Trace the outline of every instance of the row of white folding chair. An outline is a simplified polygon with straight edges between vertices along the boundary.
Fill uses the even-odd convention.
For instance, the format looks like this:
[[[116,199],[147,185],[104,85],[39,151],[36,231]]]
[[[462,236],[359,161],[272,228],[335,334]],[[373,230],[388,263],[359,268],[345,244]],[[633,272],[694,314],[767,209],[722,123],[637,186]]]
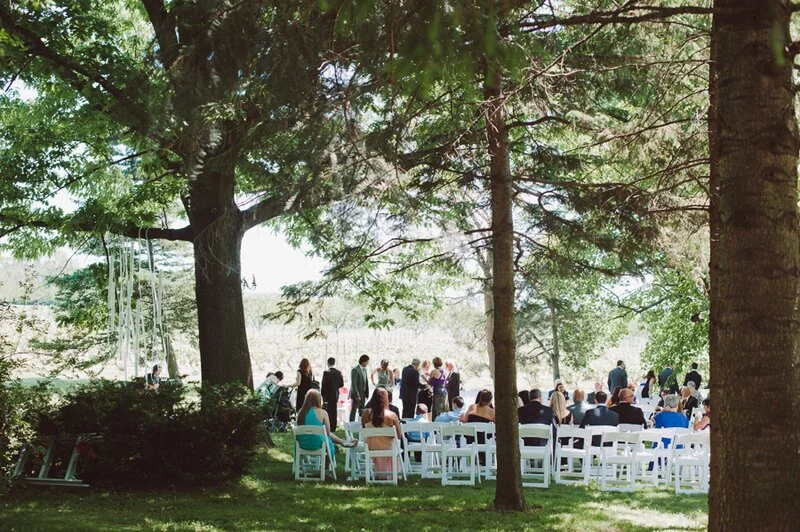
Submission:
[[[443,484],[474,484],[476,480],[480,482],[481,471],[478,456],[479,451],[493,457],[495,453],[492,424],[483,424],[471,423],[464,425],[430,422],[405,422],[402,427],[403,431],[406,463],[410,473],[419,475],[423,478],[441,478]],[[478,444],[477,437],[479,432],[483,432],[491,443]],[[416,462],[411,459],[415,452],[420,454],[420,461]],[[470,480],[462,480],[462,476],[468,476]],[[471,442],[467,443],[466,437],[472,438]],[[413,439],[408,438],[413,433]]]
[[[330,453],[330,441],[324,426],[302,425],[293,427],[293,433],[295,445],[293,464],[293,471],[296,480],[325,480],[326,471],[330,472],[334,480],[336,480],[336,467],[335,454]],[[314,436],[322,438],[322,444],[319,450],[302,450],[298,436]],[[314,476],[310,476],[311,472],[315,472]]]

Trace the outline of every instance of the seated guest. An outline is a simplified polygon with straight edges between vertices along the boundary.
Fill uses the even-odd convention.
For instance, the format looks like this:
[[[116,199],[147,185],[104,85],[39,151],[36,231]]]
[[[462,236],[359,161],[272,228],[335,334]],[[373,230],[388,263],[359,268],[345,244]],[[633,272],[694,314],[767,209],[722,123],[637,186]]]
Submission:
[[[610,398],[606,402],[607,407],[611,408],[619,404],[619,396],[622,388],[617,386],[614,389]]]
[[[681,408],[684,414],[687,418],[691,417],[693,409],[699,406],[699,402],[697,398],[692,395],[692,390],[689,386],[685,386],[681,388]]]
[[[399,419],[401,419],[400,412],[399,408],[392,404],[393,396],[392,391],[387,389],[388,400],[389,404],[388,405],[388,409],[394,413]],[[371,398],[365,405],[365,409],[371,408]]]
[[[695,420],[693,427],[695,431],[710,429],[710,398],[705,398],[702,403],[704,410],[704,412],[702,416],[699,420]]]
[[[556,391],[558,393],[554,393],[551,398],[550,405],[555,417],[556,423],[559,425],[568,425],[572,423],[572,415],[567,407],[566,400],[563,393]],[[561,387],[563,387],[562,383]]]
[[[668,394],[664,399],[664,405],[662,411],[654,415],[654,428],[688,428],[688,418],[679,411],[679,399],[677,395],[673,394]],[[671,442],[671,438],[662,438],[665,447],[669,446]]]
[[[518,396],[519,400],[518,403],[518,407],[524,406],[528,404],[530,401],[530,391],[528,390],[523,390],[518,392]]]
[[[328,439],[329,449],[331,457],[335,454],[334,444],[350,447],[354,447],[357,443],[357,441],[346,442],[340,439],[336,434],[331,432],[328,413],[322,407],[322,399],[321,394],[317,389],[312,389],[307,392],[302,406],[297,416],[297,425],[320,426],[324,426]],[[318,450],[322,447],[324,439],[320,436],[312,435],[301,435],[297,437],[300,448],[306,450]]]
[[[589,393],[587,397],[587,403],[590,404],[599,404],[596,399],[596,393],[602,391],[602,383],[598,382],[594,382],[594,391]]]
[[[621,390],[619,396],[620,402],[615,406],[610,409],[617,413],[619,418],[619,423],[632,424],[640,425],[644,428],[646,428],[646,421],[641,409],[632,405],[634,397],[634,392],[627,388]]]
[[[574,403],[568,407],[569,410],[572,416],[572,423],[580,425],[586,412],[592,408],[583,400],[585,395],[582,389],[579,388],[573,391],[573,395]]]
[[[551,399],[554,392],[558,391],[564,396],[566,400],[569,400],[569,395],[565,388],[563,382],[559,379],[557,379],[554,384],[555,384],[554,389],[548,392],[548,399]]]
[[[518,408],[518,416],[520,424],[543,424],[551,426],[555,435],[556,421],[552,408],[545,406],[541,403],[542,399],[542,392],[538,389],[532,389],[530,393],[531,402],[528,405]],[[543,446],[545,442],[538,438],[525,438],[524,442],[526,446]]]
[[[495,422],[495,411],[492,406],[493,393],[487,389],[484,389],[479,392],[476,404],[470,405],[465,412],[463,412],[459,419],[463,422]]]
[[[605,392],[601,391],[595,393],[597,403],[597,407],[586,412],[580,425],[580,428],[585,428],[588,426],[617,426],[619,423],[619,415],[614,411],[609,409],[605,404],[607,399]],[[601,436],[597,435],[592,438],[592,446],[599,446],[601,442]]]
[[[407,421],[414,423],[429,423],[427,406],[421,403],[417,405],[416,412],[416,416]],[[406,439],[411,442],[421,442],[423,435],[416,431],[406,432]],[[427,437],[428,433],[424,433],[424,437]]]
[[[463,413],[464,402],[463,397],[457,396],[452,399],[452,410],[447,412],[443,412],[436,417],[435,422],[452,423],[458,423]]]
[[[402,440],[402,433],[399,418],[388,407],[388,393],[383,387],[376,387],[370,400],[371,408],[363,410],[362,419],[362,427],[367,428],[375,428],[390,427],[394,428],[395,436],[371,436],[366,439],[366,443],[372,450],[391,450],[397,440]],[[384,479],[391,478],[392,464],[392,458],[386,457],[374,457],[373,464],[376,479]],[[395,468],[399,471],[402,467],[398,458]]]
[[[660,411],[664,406],[664,400],[667,395],[669,395],[669,388],[661,388],[659,395],[660,398],[656,408],[656,411]]]
[[[160,375],[161,369],[161,365],[155,364],[152,369],[152,372],[146,375],[146,388],[152,389],[157,391],[160,385],[161,381]]]

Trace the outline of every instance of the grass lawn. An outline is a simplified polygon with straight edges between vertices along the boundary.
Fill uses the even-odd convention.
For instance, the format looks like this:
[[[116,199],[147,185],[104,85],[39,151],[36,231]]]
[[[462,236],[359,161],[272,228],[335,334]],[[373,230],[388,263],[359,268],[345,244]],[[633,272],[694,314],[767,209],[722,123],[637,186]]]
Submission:
[[[295,483],[291,472],[291,435],[281,434],[275,437],[277,448],[259,453],[250,474],[238,482],[215,488],[139,491],[88,490],[21,487],[0,502],[0,530],[67,530],[215,530],[219,529],[264,530],[305,529],[330,530],[687,530],[705,529],[707,522],[707,496],[678,495],[665,489],[642,489],[633,494],[603,493],[593,487],[559,486],[552,484],[549,490],[526,488],[527,510],[521,513],[499,513],[492,511],[495,482],[485,482],[479,487],[442,487],[437,481],[413,479],[396,487],[365,487],[362,482]],[[341,467],[344,455],[338,454],[340,480],[345,477]]]

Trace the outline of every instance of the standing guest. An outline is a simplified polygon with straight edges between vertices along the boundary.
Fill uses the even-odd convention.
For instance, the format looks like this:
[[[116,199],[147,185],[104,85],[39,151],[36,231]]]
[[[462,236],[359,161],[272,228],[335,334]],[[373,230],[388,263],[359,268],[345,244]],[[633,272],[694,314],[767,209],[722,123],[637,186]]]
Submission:
[[[412,418],[417,404],[418,392],[421,386],[419,369],[420,367],[420,359],[414,358],[409,366],[403,368],[400,389],[400,397],[403,404],[402,418]],[[428,410],[427,405],[425,410],[427,415]]]
[[[572,415],[567,407],[567,403],[564,394],[559,392],[552,395],[550,402],[550,406],[553,412],[558,425],[568,425],[572,423]],[[562,388],[563,384],[561,384]]]
[[[710,418],[710,398],[705,398],[702,403],[704,410],[704,412],[702,416],[699,420],[695,420],[693,426],[694,430],[698,431],[700,430],[711,429]]]
[[[619,415],[605,406],[606,398],[606,393],[602,391],[596,393],[595,397],[598,403],[596,407],[586,412],[580,425],[580,428],[585,428],[588,426],[617,426],[619,423]],[[592,446],[599,446],[601,442],[601,435],[596,435],[592,437]]]
[[[596,397],[596,393],[603,391],[602,384],[599,382],[594,382],[594,391],[589,393],[587,399],[587,404],[598,404]]]
[[[369,361],[369,357],[364,353],[359,359],[358,364],[352,368],[351,373],[350,393],[351,405],[351,409],[349,418],[351,422],[355,420],[356,414],[361,415],[366,401],[366,397],[369,392],[369,387],[366,367]]]
[[[307,392],[314,387],[313,376],[311,364],[309,359],[303,358],[300,363],[296,376],[296,382],[290,386],[296,388],[297,392],[296,399],[296,412],[300,410],[304,402],[305,398]]]
[[[555,436],[556,428],[556,421],[553,410],[549,407],[542,404],[542,393],[540,389],[533,388],[530,392],[530,397],[531,401],[528,405],[518,408],[518,418],[520,424],[541,424],[550,425]],[[524,442],[526,446],[539,446],[544,445],[544,441],[540,438],[525,438]]]
[[[146,379],[145,388],[152,389],[157,391],[160,385],[161,381],[160,372],[161,374],[161,365],[155,364],[152,369],[152,372],[146,375]]]
[[[642,391],[641,395],[643,399],[650,399],[650,391],[656,389],[655,386],[656,378],[654,370],[650,369],[648,372],[643,383]]]
[[[420,386],[417,399],[417,403],[422,403],[427,406],[429,413],[433,411],[433,389],[429,383],[430,371],[430,361],[426,360],[420,365],[419,380]]]
[[[371,450],[382,451],[391,450],[398,440],[402,440],[402,433],[398,417],[388,408],[388,393],[384,388],[378,387],[374,391],[370,400],[371,408],[363,410],[362,419],[362,427],[367,428],[391,427],[395,429],[395,436],[376,436],[367,438],[366,442]],[[393,467],[400,472],[401,466],[398,458],[396,464],[392,465],[392,457],[377,457],[372,459],[376,479],[385,479],[390,478]]]
[[[391,390],[393,386],[393,373],[389,366],[388,360],[384,359],[381,362],[379,367],[374,370],[370,375],[370,380],[374,386],[383,388],[387,390]],[[377,383],[374,381],[377,374]]]
[[[394,386],[397,388],[399,388],[401,381],[401,373],[399,368],[395,367],[393,370],[393,374]]]
[[[440,414],[449,410],[449,403],[447,399],[447,393],[446,386],[447,376],[443,367],[443,362],[440,357],[435,357],[432,361],[434,368],[430,374],[429,382],[433,391],[433,416],[434,420]]]
[[[683,385],[687,386],[689,382],[693,382],[695,385],[695,390],[699,390],[702,382],[702,378],[697,370],[698,366],[697,362],[693,362],[690,367],[691,367],[690,371],[686,374]]]
[[[691,417],[693,409],[699,406],[699,401],[696,397],[692,395],[692,389],[688,386],[683,386],[681,389],[681,408],[684,414],[687,418]]]
[[[297,425],[320,426],[324,426],[326,434],[328,438],[330,456],[334,456],[335,452],[334,444],[341,445],[347,447],[354,447],[358,443],[356,440],[349,442],[342,440],[331,431],[330,420],[326,411],[322,409],[322,397],[319,391],[315,389],[309,389],[305,396],[304,402],[297,416]],[[317,450],[321,449],[324,439],[320,436],[312,435],[301,435],[297,437],[298,443],[301,449],[310,450]]]
[[[554,383],[554,389],[549,391],[548,395],[548,399],[551,399],[554,392],[558,391],[564,396],[566,400],[569,400],[569,393],[565,390],[565,386],[561,380],[557,379]]]
[[[586,412],[590,409],[589,405],[584,400],[585,394],[582,389],[579,388],[573,391],[573,395],[574,403],[568,407],[568,408],[572,415],[572,420],[573,424],[580,425]]]
[[[677,378],[672,367],[668,366],[658,374],[659,388],[668,388],[671,394],[677,394],[679,390],[677,382]]]
[[[445,364],[445,368],[448,374],[447,378],[446,389],[449,400],[449,404],[451,411],[453,408],[453,402],[454,398],[460,396],[461,386],[460,374],[454,363],[449,360]]]
[[[610,409],[618,414],[619,419],[619,423],[640,425],[644,428],[646,428],[646,421],[641,409],[632,405],[634,397],[634,392],[626,388],[620,391],[619,398],[619,403]]]
[[[458,423],[463,413],[464,399],[459,396],[453,398],[452,403],[453,407],[450,411],[439,414],[434,420],[435,422],[452,423]]]
[[[343,376],[339,370],[335,368],[335,359],[331,356],[327,361],[328,368],[323,374],[321,386],[321,393],[330,422],[330,431],[336,432],[338,419],[337,411],[339,395],[339,389],[344,386]]]
[[[618,404],[619,404],[619,399],[622,388],[618,387],[614,387],[613,391],[611,396],[606,403],[607,408],[612,408]]]
[[[617,366],[609,372],[608,379],[608,389],[613,390],[617,387],[622,388],[626,388],[628,384],[628,378],[625,366],[624,361],[618,359]]]
[[[492,392],[487,389],[484,389],[479,392],[476,403],[469,406],[466,411],[462,413],[460,420],[463,422],[495,422],[495,411],[492,405],[492,401],[493,397]]]

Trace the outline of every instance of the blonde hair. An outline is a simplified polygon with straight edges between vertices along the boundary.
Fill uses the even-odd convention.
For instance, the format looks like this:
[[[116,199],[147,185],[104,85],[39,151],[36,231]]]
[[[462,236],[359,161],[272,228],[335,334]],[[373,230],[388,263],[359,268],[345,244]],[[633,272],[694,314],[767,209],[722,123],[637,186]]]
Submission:
[[[555,391],[552,395],[550,401],[550,405],[553,411],[556,416],[559,426],[565,418],[570,414],[569,410],[567,409],[566,400],[564,396],[561,392]]]
[[[313,407],[320,408],[322,407],[322,400],[320,391],[313,389],[307,391],[302,407],[297,415],[297,425],[305,425],[305,419],[308,411]]]

